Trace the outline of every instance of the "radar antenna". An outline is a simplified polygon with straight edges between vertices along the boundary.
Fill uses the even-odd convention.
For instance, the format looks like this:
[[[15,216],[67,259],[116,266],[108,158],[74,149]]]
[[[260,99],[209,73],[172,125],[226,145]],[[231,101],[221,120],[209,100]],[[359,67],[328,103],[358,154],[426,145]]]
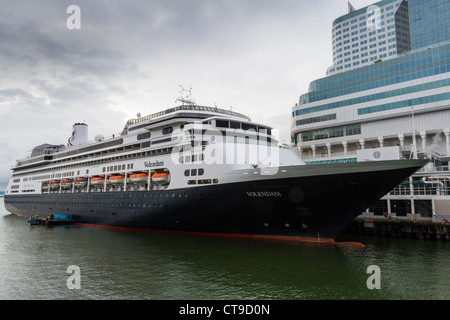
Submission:
[[[189,89],[185,89],[183,86],[179,85],[180,89],[180,92],[181,96],[175,100],[182,102],[182,105],[196,105],[195,101],[192,98],[192,89],[190,86]],[[186,92],[188,93],[186,97],[185,98],[184,93]]]

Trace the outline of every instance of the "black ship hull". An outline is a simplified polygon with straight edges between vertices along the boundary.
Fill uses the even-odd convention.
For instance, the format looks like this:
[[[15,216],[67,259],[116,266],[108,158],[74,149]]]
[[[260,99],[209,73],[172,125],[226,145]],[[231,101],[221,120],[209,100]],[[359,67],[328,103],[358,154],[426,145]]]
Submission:
[[[321,242],[333,242],[336,236],[353,220],[372,204],[424,165],[424,161],[404,161],[405,165],[365,167],[359,164],[342,164],[334,174],[322,173],[331,169],[330,165],[313,165],[315,174],[298,177],[274,178],[270,176],[256,180],[170,190],[135,191],[131,192],[53,193],[36,195],[5,195],[5,205],[7,210],[14,214],[27,217],[31,215],[47,216],[51,214],[71,214],[74,220],[82,224],[118,228],[127,228],[156,231],[214,234],[233,236],[272,238]],[[347,172],[351,165],[355,167],[353,172]]]

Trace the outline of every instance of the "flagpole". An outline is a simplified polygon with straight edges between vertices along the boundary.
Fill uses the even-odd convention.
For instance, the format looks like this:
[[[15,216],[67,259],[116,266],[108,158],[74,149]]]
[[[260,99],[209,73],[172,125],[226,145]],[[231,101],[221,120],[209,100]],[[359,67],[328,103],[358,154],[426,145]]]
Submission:
[[[417,159],[417,152],[416,135],[415,123],[414,114],[414,109],[412,106],[411,108],[412,114],[411,112],[412,119],[413,139],[413,151],[412,149],[413,155],[413,159]]]

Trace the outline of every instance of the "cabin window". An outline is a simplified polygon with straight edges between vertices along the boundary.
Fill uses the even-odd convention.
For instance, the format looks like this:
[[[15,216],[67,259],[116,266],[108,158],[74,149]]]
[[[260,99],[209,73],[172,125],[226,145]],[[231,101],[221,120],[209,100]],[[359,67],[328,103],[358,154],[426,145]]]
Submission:
[[[150,141],[145,141],[147,142],[143,142],[141,145],[141,148],[146,148],[150,147],[151,144]]]
[[[162,130],[162,134],[164,135],[169,134],[173,132],[173,127],[166,127],[168,128],[163,128]]]
[[[242,129],[245,130],[252,130],[256,131],[257,130],[257,126],[255,125],[248,124],[246,123],[242,123]]]
[[[151,136],[151,132],[147,132],[143,133],[137,135],[137,140],[141,140],[150,138]]]
[[[240,129],[241,127],[241,123],[237,122],[230,121],[230,128],[236,129]]]
[[[187,178],[190,174],[190,170],[185,170],[184,173],[184,174]]]
[[[216,120],[216,127],[228,128],[229,126],[229,121],[220,120]]]

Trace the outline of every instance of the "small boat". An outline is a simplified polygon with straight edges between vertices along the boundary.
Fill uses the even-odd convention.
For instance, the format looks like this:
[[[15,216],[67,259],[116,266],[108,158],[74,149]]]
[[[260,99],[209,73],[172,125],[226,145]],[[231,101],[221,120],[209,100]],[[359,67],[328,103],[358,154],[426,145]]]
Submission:
[[[110,182],[108,183],[115,184],[123,184],[124,182],[125,176],[123,175],[116,175],[109,177],[108,181]]]
[[[135,173],[131,175],[130,176],[130,181],[133,183],[148,182],[148,173]]]
[[[74,220],[72,219],[72,215],[64,214],[50,214],[47,218],[39,217],[39,215],[34,215],[30,216],[28,221],[28,225],[60,225],[73,224]]]
[[[159,182],[163,183],[168,182],[169,178],[167,173],[156,173],[152,175],[152,180],[155,182]]]
[[[76,178],[74,181],[75,186],[78,187],[82,187],[86,185],[88,180],[87,178]]]
[[[103,177],[94,177],[92,179],[91,177],[91,181],[90,184],[93,185],[103,185],[104,183],[105,178]]]
[[[32,215],[34,216],[30,216],[28,221],[27,222],[28,225],[40,225],[42,219],[40,219],[38,215]]]

